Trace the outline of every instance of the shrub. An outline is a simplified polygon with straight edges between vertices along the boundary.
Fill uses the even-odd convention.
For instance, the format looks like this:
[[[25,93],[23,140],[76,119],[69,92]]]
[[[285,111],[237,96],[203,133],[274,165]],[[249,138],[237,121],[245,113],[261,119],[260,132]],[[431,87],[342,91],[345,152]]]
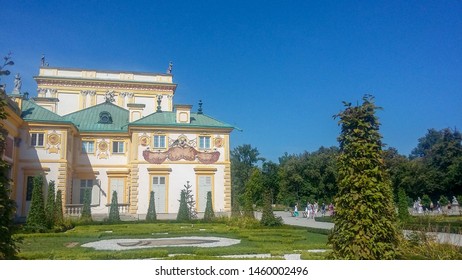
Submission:
[[[204,221],[210,221],[214,219],[215,215],[213,210],[212,199],[212,194],[210,190],[208,193],[207,191],[207,199],[205,211],[204,216]]]
[[[48,184],[47,197],[45,209],[46,220],[47,226],[49,229],[53,228],[53,227],[55,223],[55,183],[52,179]]]
[[[346,109],[335,116],[340,119],[341,133],[338,139],[340,146],[340,153],[337,160],[338,170],[338,192],[334,201],[336,214],[334,218],[335,222],[334,230],[329,237],[329,242],[333,247],[333,251],[330,257],[336,259],[394,259],[399,237],[396,227],[396,217],[391,186],[384,164],[383,157],[381,137],[379,130],[380,123],[375,115],[377,109],[371,96],[364,96],[362,105],[353,106],[349,103],[344,102]]]
[[[91,189],[87,188],[84,192],[83,206],[81,215],[80,220],[84,221],[85,222],[90,222],[92,221],[91,206]]]
[[[55,219],[54,219],[56,227],[57,226],[62,226],[64,223],[62,203],[62,191],[60,190],[58,190],[56,194],[55,204],[54,215]]]
[[[430,207],[431,200],[429,196],[426,194],[425,193],[422,197],[421,201],[422,205],[424,208],[425,209],[429,209]]]
[[[407,239],[400,242],[401,246],[399,248],[397,257],[400,259],[423,260],[458,260],[462,259],[462,252],[461,248],[455,245],[450,244],[446,243],[441,243],[437,242],[434,236],[429,235],[424,232],[415,231],[407,234]]]
[[[441,195],[438,201],[439,202],[441,206],[445,206],[448,205],[449,201],[447,197],[443,195]]]
[[[150,197],[148,209],[146,217],[146,221],[150,222],[158,220],[157,219],[155,207],[155,195],[154,191],[151,191],[150,193]]]
[[[26,221],[26,225],[30,230],[39,231],[44,231],[47,227],[46,217],[44,208],[43,187],[43,176],[35,176],[33,179],[33,188],[31,200],[31,204],[29,212]]]
[[[111,224],[112,223],[120,222],[120,217],[118,203],[117,192],[115,191],[113,191],[112,196],[109,215],[108,220]]]

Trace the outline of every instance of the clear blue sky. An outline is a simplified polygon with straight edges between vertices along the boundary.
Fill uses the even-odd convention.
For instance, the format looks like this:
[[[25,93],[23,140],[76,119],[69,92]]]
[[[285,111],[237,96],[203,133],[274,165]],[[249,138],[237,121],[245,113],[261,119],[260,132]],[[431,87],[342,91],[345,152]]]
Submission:
[[[381,132],[387,145],[398,149],[401,154],[408,155],[429,128],[462,128],[462,1],[215,1],[3,1],[0,22],[2,38],[0,49],[1,56],[12,50],[15,66],[10,68],[12,75],[2,80],[10,91],[13,86],[13,76],[19,72],[23,81],[22,90],[36,96],[36,84],[32,77],[38,74],[41,54],[45,54],[50,66],[152,72],[166,72],[169,61],[173,61],[174,82],[178,85],[174,101],[181,104],[193,104],[196,110],[198,100],[203,99],[205,113],[243,129],[232,133],[232,147],[248,143],[257,148],[263,157],[275,161],[286,152],[290,153],[312,152],[323,146],[339,145],[336,139],[340,130],[332,116],[343,109],[342,101],[357,103],[365,93],[375,95],[377,105],[385,108],[377,114],[382,122]]]

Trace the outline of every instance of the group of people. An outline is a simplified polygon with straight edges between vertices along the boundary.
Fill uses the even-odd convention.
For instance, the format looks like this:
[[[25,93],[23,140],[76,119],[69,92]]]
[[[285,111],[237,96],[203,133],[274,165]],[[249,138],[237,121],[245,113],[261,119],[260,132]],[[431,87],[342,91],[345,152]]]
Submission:
[[[317,215],[320,210],[322,216],[324,217],[327,212],[330,216],[334,215],[334,207],[332,203],[331,202],[328,206],[324,203],[323,202],[319,208],[319,206],[316,200],[312,203],[308,201],[304,212],[304,217],[313,219],[317,216]],[[294,207],[293,217],[297,217],[299,216],[298,203],[296,203]]]
[[[443,212],[442,207],[442,206],[438,200],[436,203],[436,205],[431,201],[429,205],[425,206],[425,204],[424,206],[420,197],[418,197],[418,198],[413,204],[413,208],[412,210],[413,214],[434,213],[440,214]],[[459,206],[459,204],[456,197],[454,195],[452,201],[448,201],[448,205],[443,205],[449,210],[454,206]]]

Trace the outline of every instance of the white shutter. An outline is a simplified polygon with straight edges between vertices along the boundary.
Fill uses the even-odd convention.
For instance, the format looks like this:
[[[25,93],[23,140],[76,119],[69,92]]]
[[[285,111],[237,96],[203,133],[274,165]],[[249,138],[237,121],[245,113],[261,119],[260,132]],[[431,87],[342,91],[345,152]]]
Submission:
[[[124,179],[112,179],[111,182],[111,204],[112,202],[112,195],[113,191],[116,191],[117,193],[118,203],[120,204],[124,203]]]
[[[91,203],[93,205],[99,205],[100,203],[101,192],[100,189],[100,182],[98,179],[97,182],[94,183],[92,188]]]
[[[166,205],[167,203],[165,177],[163,176],[154,176],[152,180],[152,189],[150,190],[154,191],[156,213],[167,213]]]
[[[199,176],[198,181],[199,181],[198,194],[196,198],[198,207],[198,212],[205,212],[206,205],[207,201],[207,193],[212,190],[212,177],[210,176]]]

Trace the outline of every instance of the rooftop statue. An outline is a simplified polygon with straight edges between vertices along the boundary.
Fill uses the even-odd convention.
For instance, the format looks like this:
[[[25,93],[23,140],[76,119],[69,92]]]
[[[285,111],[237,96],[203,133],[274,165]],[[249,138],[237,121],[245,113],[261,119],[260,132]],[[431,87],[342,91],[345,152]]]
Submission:
[[[22,82],[21,79],[19,72],[18,74],[16,74],[14,81],[14,87],[13,92],[18,93],[22,92],[21,91]]]

